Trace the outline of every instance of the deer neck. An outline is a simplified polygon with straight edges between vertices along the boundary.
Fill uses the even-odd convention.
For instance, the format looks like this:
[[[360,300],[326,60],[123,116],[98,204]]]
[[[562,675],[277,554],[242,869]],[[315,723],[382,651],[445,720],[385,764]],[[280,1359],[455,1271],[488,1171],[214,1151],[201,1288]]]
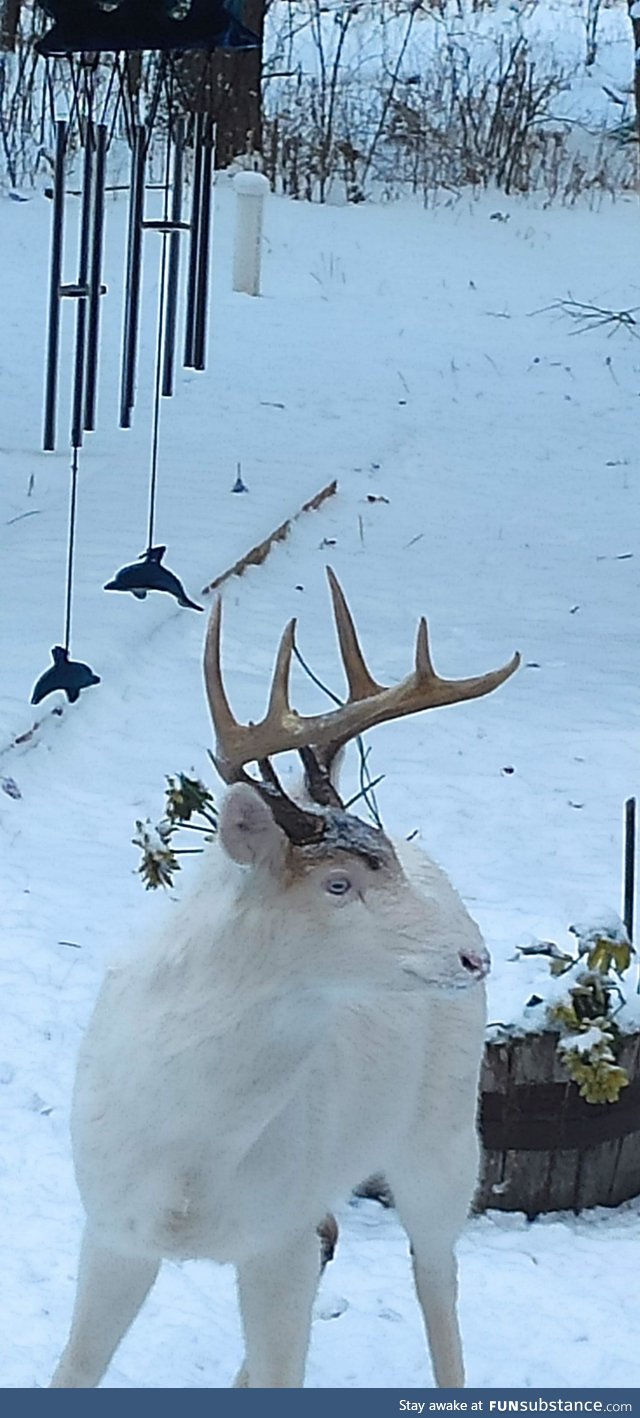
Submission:
[[[180,942],[174,952],[171,943],[155,979],[163,1001],[166,1052],[194,1057],[197,1053],[212,1087],[227,1096],[231,1115],[237,1100],[236,1116],[248,1121],[253,1110],[248,1107],[250,1098],[256,1099],[256,1115],[264,1119],[298,1088],[309,1066],[323,1053],[336,1000],[305,976],[304,962],[307,943],[302,922],[299,940],[291,940],[291,925],[281,896],[250,892],[235,874],[200,892],[196,917],[191,913],[189,929],[174,931],[173,939]],[[210,921],[217,920],[220,924],[212,931]]]
[[[302,990],[276,983],[257,991],[253,985],[249,999],[244,996],[242,975],[230,975],[221,982],[216,1002],[217,1028],[202,1044],[207,1073],[216,1099],[214,1107],[219,1131],[233,1153],[249,1150],[271,1122],[308,1089],[327,1048],[329,1005],[317,992]]]

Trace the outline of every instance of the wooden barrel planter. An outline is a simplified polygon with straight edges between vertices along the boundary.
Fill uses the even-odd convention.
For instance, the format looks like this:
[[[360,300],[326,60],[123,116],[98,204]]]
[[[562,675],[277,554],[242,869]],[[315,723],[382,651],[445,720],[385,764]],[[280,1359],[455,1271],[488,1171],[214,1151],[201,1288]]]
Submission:
[[[617,1205],[640,1194],[640,1032],[627,1036],[619,1060],[630,1080],[616,1103],[590,1104],[580,1097],[578,1086],[569,1080],[557,1052],[557,1035],[550,1032],[509,1037],[487,1045],[481,1078],[480,1128],[483,1145],[483,1163],[474,1210],[498,1209],[525,1212],[529,1217],[558,1210]]]

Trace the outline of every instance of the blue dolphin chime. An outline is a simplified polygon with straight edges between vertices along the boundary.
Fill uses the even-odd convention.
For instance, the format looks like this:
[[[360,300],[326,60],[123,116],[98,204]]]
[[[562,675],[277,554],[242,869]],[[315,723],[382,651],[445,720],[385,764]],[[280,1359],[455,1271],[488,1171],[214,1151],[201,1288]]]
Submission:
[[[260,46],[259,37],[242,23],[235,12],[238,5],[226,0],[112,0],[108,5],[100,0],[40,0],[41,7],[53,21],[53,26],[35,46],[38,53],[48,57],[79,53],[159,51],[163,53],[193,51],[254,49]]]
[[[144,600],[149,591],[165,592],[175,597],[179,605],[199,611],[204,609],[189,598],[179,578],[171,571],[161,564],[167,547],[161,545],[148,548],[135,562],[125,566],[118,571],[113,579],[104,586],[105,590],[130,592],[136,599]]]
[[[81,690],[100,683],[100,679],[87,664],[69,659],[69,650],[61,646],[53,646],[52,651],[53,665],[39,677],[31,695],[31,704],[38,704],[49,694],[57,690],[63,690],[69,702],[74,703],[78,700]]]

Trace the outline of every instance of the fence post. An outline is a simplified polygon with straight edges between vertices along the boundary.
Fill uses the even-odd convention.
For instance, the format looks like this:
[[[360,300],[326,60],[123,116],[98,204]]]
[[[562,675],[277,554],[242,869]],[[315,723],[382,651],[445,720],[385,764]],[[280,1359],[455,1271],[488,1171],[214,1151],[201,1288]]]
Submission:
[[[264,202],[270,187],[268,179],[260,173],[247,171],[236,174],[232,182],[237,196],[233,275],[233,290],[255,296],[260,295],[262,229]]]
[[[623,920],[629,939],[633,944],[634,926],[635,870],[636,848],[636,797],[631,797],[625,802],[624,809],[623,877]],[[640,993],[640,980],[637,988]]]

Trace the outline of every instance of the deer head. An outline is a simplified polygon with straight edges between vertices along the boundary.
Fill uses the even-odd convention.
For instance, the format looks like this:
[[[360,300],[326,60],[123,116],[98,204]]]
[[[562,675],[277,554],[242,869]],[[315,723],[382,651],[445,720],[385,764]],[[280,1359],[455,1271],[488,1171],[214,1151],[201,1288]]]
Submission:
[[[485,976],[490,965],[481,938],[452,889],[444,905],[438,891],[431,900],[411,883],[386,832],[346,810],[330,773],[340,750],[352,739],[375,725],[430,708],[483,696],[496,688],[514,673],[521,661],[518,653],[502,668],[477,677],[454,681],[438,677],[431,662],[426,619],[419,621],[414,670],[396,687],[385,687],[374,680],[365,663],[349,608],[335,574],[327,569],[338,639],[349,692],[345,704],[327,713],[303,716],[290,706],[289,682],[296,621],[288,623],[278,648],[266,714],[258,724],[241,725],[233,715],[223,684],[221,665],[221,601],[217,599],[208,628],[204,665],[206,687],[216,738],[214,760],[221,777],[230,787],[220,817],[220,842],[231,859],[259,873],[263,910],[297,919],[299,935],[322,942],[317,968],[327,971],[331,939],[335,939],[340,981],[349,976],[348,957],[353,957],[354,977],[371,985],[407,989],[417,983],[463,986]],[[276,754],[294,749],[300,754],[309,806],[303,806],[285,794],[271,761]],[[259,781],[246,773],[247,764],[257,764]]]

